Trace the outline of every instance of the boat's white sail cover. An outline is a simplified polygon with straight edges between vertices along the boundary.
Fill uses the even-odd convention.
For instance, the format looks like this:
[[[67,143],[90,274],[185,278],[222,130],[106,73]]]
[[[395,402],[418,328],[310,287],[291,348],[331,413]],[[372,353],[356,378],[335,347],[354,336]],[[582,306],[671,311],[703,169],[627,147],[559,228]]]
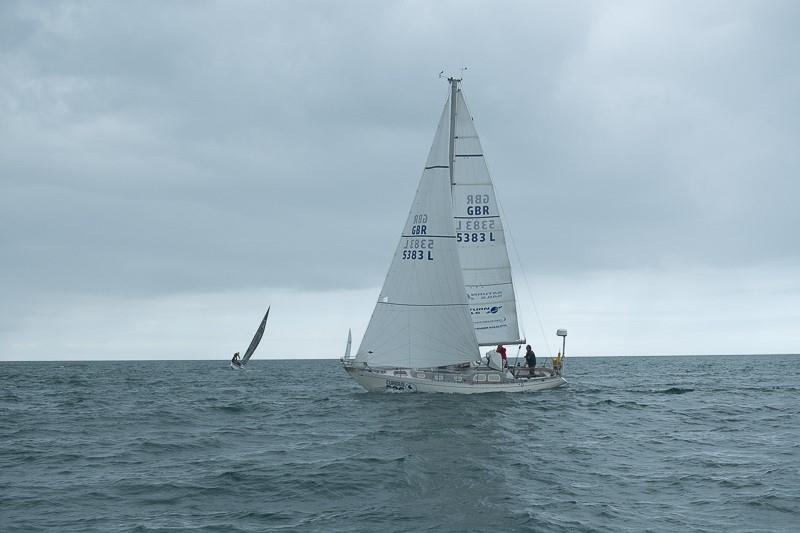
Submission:
[[[521,339],[518,323],[515,296],[503,227],[496,200],[495,193],[475,126],[467,108],[461,90],[457,91],[456,102],[453,191],[454,219],[461,264],[472,318],[479,343],[483,345],[496,344],[512,344]]]
[[[377,303],[356,357],[356,361],[364,361],[373,366],[386,366],[412,368],[426,368],[479,360],[480,356],[466,298],[454,230],[449,168],[449,103],[443,114],[406,223]]]

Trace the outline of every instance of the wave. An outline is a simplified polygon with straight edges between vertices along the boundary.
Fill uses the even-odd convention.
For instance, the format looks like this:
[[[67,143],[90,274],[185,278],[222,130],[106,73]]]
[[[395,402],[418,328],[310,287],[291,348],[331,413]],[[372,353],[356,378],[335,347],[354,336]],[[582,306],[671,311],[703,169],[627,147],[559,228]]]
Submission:
[[[230,405],[213,405],[211,409],[228,413],[239,413],[247,411],[248,409],[247,405],[241,404],[234,404]]]
[[[683,394],[691,392],[694,392],[694,389],[690,388],[675,387],[671,387],[666,389],[654,390],[652,392],[660,394]]]
[[[641,403],[634,401],[623,401],[611,399],[605,399],[594,402],[590,406],[600,406],[605,405],[627,409],[644,409],[650,406],[647,404]]]
[[[552,393],[523,395],[376,395],[356,391],[348,376],[332,361],[307,362],[307,371],[298,374],[295,362],[258,361],[277,380],[259,381],[257,372],[232,378],[214,362],[151,362],[93,365],[78,369],[87,379],[69,379],[75,368],[43,365],[39,373],[6,379],[14,365],[0,365],[5,393],[0,395],[0,469],[4,531],[292,530],[337,532],[364,531],[616,531],[622,523],[631,531],[709,530],[795,530],[798,517],[797,458],[800,451],[800,413],[797,398],[800,357],[780,367],[761,365],[745,368],[743,359],[721,358],[705,369],[677,373],[674,360],[650,358],[630,360],[573,360],[571,386]],[[309,384],[308,375],[321,377]]]

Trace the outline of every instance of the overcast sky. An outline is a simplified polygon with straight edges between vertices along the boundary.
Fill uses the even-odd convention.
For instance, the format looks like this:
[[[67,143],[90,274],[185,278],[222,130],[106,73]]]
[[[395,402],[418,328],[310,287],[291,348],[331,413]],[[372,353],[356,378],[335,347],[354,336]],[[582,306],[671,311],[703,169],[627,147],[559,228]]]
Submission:
[[[360,2],[48,2],[0,2],[0,360],[226,358],[245,349],[267,305],[273,306],[269,326],[256,358],[341,356],[349,327],[356,347],[368,322],[415,191],[449,87],[437,75],[467,66],[463,86],[515,246],[510,249],[525,332],[541,356],[557,348],[556,328],[569,328],[568,352],[577,355],[800,353],[800,33],[800,3],[793,1],[446,2],[373,0]]]

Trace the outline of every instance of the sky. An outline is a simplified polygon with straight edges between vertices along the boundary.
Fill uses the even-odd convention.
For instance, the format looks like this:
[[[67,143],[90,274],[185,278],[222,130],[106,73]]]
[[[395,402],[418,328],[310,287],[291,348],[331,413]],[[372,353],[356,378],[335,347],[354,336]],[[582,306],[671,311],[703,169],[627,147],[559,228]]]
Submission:
[[[268,305],[273,311],[256,359],[341,357],[350,327],[357,347],[371,314],[418,183],[448,89],[438,73],[460,74],[513,244],[510,250],[524,332],[540,356],[559,348],[556,328],[568,328],[567,353],[575,356],[800,353],[800,33],[800,3],[793,1],[370,1],[0,2],[0,360],[159,359],[222,359],[246,348]]]

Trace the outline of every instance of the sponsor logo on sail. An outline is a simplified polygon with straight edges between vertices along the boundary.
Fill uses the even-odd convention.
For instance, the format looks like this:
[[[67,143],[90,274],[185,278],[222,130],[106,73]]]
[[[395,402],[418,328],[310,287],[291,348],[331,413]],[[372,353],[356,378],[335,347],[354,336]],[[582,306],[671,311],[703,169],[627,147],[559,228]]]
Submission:
[[[470,310],[472,315],[496,314],[501,310],[503,306],[474,306],[470,308]]]

